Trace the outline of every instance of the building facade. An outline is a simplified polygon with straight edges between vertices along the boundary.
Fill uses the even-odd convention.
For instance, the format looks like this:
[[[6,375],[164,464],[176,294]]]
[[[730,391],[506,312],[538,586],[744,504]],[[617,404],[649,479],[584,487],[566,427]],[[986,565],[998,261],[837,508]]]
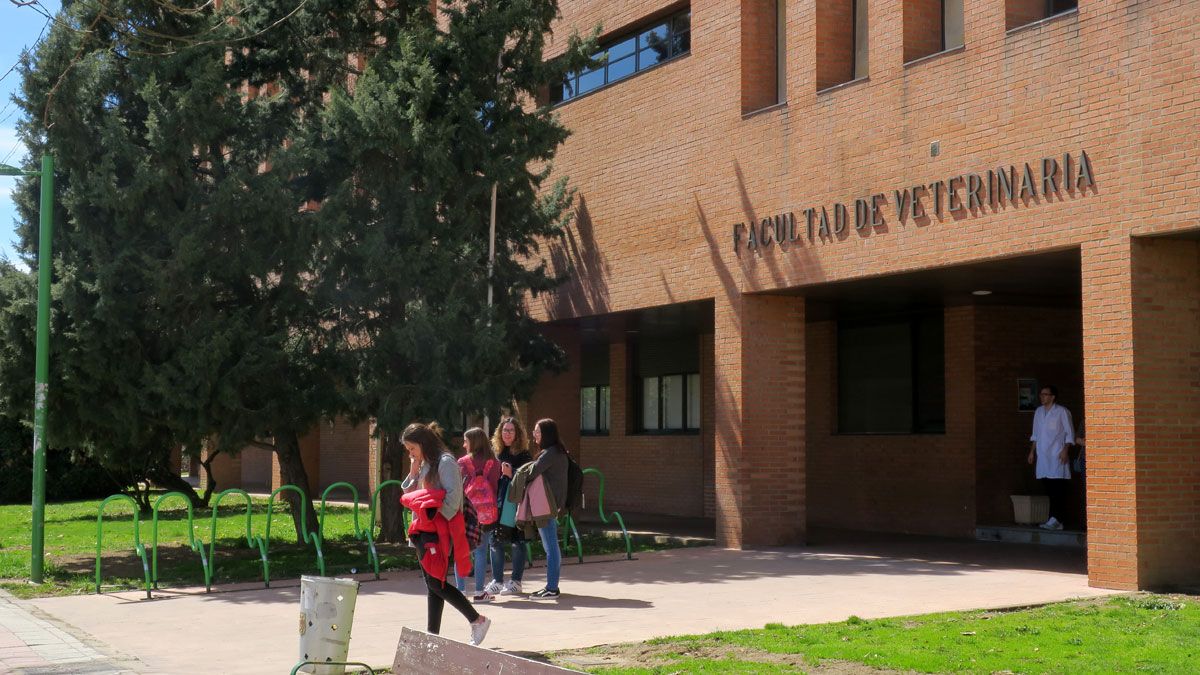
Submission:
[[[1086,422],[1086,473],[1075,478],[1070,527],[1086,530],[1090,583],[1115,588],[1180,587],[1200,580],[1200,57],[1200,4],[1186,0],[805,0],[564,0],[554,45],[600,24],[605,63],[551,88],[558,115],[573,132],[553,165],[578,191],[574,224],[546,255],[572,278],[559,292],[533,300],[535,313],[570,356],[571,369],[542,382],[523,414],[557,419],[570,447],[607,476],[606,503],[617,509],[715,518],[719,543],[737,547],[804,543],[810,529],[824,527],[968,537],[981,525],[1012,522],[1010,495],[1037,491],[1026,456],[1033,413],[1028,391],[1053,382],[1078,425]]]

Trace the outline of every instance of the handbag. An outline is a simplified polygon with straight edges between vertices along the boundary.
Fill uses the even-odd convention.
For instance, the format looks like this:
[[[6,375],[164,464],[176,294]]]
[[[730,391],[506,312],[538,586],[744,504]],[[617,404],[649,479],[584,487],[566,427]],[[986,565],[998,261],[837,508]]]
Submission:
[[[501,497],[501,512],[498,521],[499,524],[506,527],[515,528],[516,522],[517,504],[509,501],[507,498],[508,490],[507,484]]]

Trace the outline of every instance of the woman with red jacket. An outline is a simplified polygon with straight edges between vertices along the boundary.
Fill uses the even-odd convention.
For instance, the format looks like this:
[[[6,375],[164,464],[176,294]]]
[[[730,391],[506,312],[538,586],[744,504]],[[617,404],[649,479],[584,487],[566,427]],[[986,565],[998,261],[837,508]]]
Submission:
[[[467,570],[470,564],[470,552],[466,548],[462,511],[463,497],[462,475],[456,460],[443,443],[437,424],[412,423],[406,428],[400,437],[411,458],[411,468],[408,476],[401,484],[405,494],[401,501],[414,510],[414,519],[409,534],[417,545],[428,593],[427,631],[433,634],[439,634],[444,604],[448,602],[469,620],[471,627],[470,645],[481,645],[492,621],[479,613],[454,585],[445,582],[450,561],[459,560]]]

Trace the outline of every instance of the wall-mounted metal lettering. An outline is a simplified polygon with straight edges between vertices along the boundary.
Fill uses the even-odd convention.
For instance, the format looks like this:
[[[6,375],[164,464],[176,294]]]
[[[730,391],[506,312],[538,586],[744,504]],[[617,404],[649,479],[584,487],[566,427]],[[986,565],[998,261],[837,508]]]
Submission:
[[[733,226],[734,251],[756,250],[778,244],[832,240],[843,236],[852,220],[855,230],[861,233],[885,226],[882,209],[891,201],[897,221],[903,223],[935,217],[941,221],[945,212],[977,214],[985,208],[1006,205],[1023,205],[1033,200],[1067,192],[1080,193],[1095,186],[1093,167],[1085,150],[1076,157],[1067,152],[1061,159],[1046,157],[1037,162],[988,169],[985,173],[960,174],[926,184],[900,188],[867,196],[854,199],[851,206],[841,202],[834,203],[831,208],[822,205],[801,210],[802,230],[798,231],[794,212],[786,212],[762,219],[755,223],[738,223]]]

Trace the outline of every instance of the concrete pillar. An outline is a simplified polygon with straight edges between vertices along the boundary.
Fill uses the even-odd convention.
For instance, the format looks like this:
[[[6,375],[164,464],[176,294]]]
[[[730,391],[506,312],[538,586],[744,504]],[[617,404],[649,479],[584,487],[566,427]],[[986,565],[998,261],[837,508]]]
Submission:
[[[714,322],[715,450],[714,472],[718,543],[723,546],[742,547],[804,543],[806,487],[805,464],[805,326],[803,297],[741,295],[716,299]]]

